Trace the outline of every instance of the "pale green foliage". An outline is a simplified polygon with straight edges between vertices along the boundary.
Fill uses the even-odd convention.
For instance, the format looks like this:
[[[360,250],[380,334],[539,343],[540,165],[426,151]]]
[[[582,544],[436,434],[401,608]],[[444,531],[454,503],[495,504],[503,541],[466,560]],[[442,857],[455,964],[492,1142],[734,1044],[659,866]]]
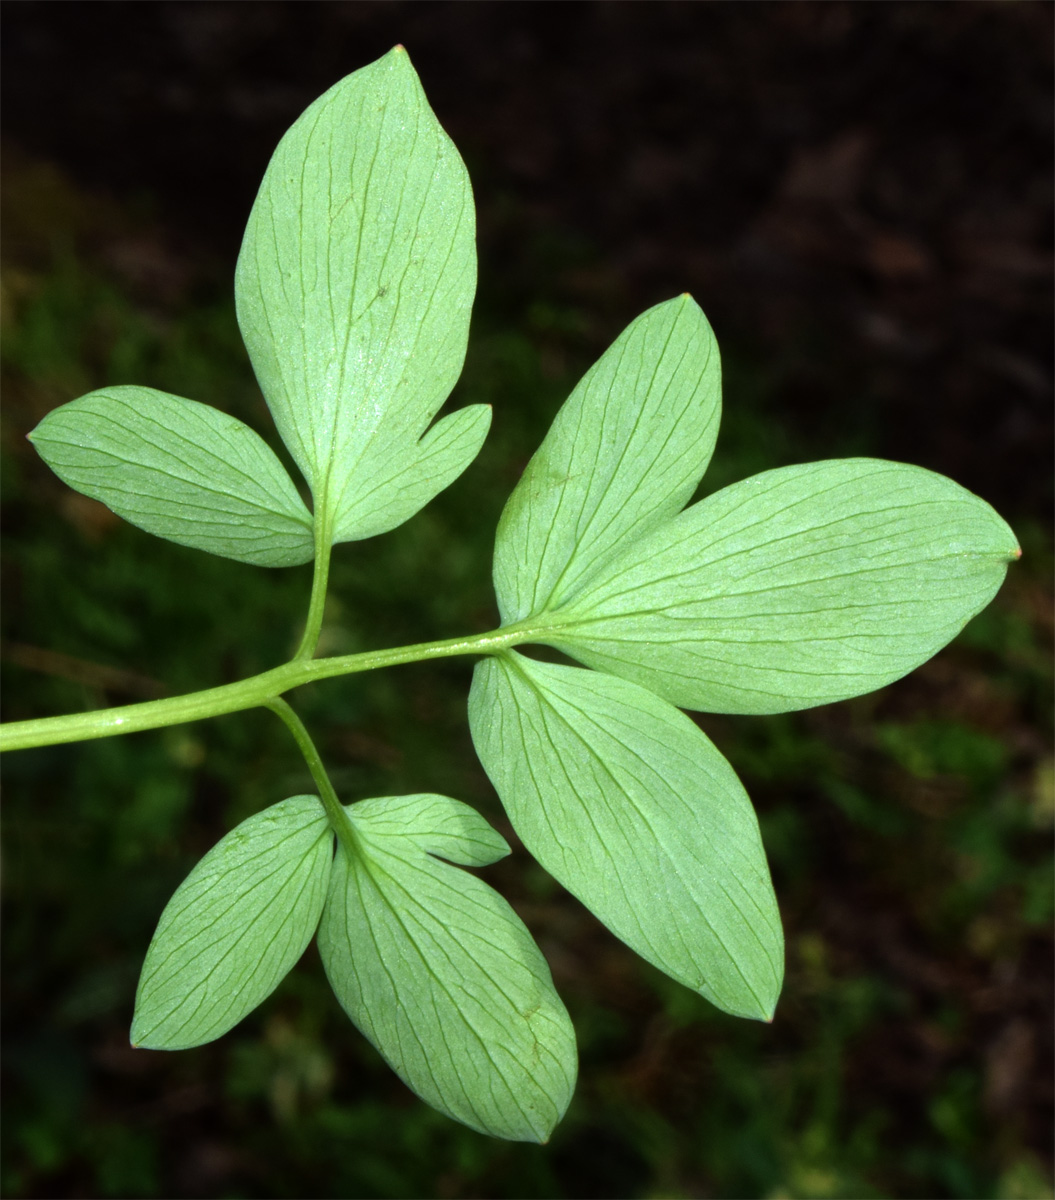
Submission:
[[[470,182],[459,154],[432,114],[406,51],[400,47],[344,79],[311,105],[282,139],[267,170],[248,223],[236,272],[237,317],[260,385],[282,437],[312,488],[317,516],[325,512],[333,542],[365,538],[396,527],[452,482],[475,457],[489,428],[490,408],[476,405],[447,416],[421,437],[462,371],[476,280],[475,219]]]
[[[132,1045],[155,1049],[181,1049],[200,1045],[223,1035],[272,993],[303,953],[318,925],[330,877],[334,838],[323,808],[315,796],[298,796],[281,802],[243,821],[204,856],[174,894],[162,914],[141,973],[131,1034]]]
[[[345,1011],[407,1084],[436,1108],[478,1130],[513,1140],[546,1141],[570,1102],[576,1075],[575,1037],[568,1015],[555,991],[548,966],[522,922],[502,897],[481,881],[449,864],[481,867],[508,853],[507,844],[469,806],[439,795],[415,795],[361,801],[345,810],[356,832],[356,854],[338,854],[319,934],[319,949],[331,984]]]
[[[138,527],[175,542],[257,565],[276,567],[307,563],[313,556],[312,518],[276,455],[253,430],[232,416],[201,403],[140,386],[114,386],[95,391],[50,412],[28,437],[49,466],[69,485],[99,501]]]
[[[719,359],[709,326],[693,300],[684,296],[651,309],[633,322],[573,391],[506,505],[496,539],[494,578],[504,624],[624,680],[538,663],[509,651],[476,667],[469,714],[477,750],[518,832],[536,858],[642,956],[732,1014],[771,1018],[782,979],[782,936],[757,824],[733,771],[696,726],[664,701],[712,711],[779,712],[857,695],[898,678],[932,655],[992,598],[1018,548],[1012,532],[989,506],[950,481],[918,468],[870,460],[827,462],[763,473],[682,511],[707,466],[718,428]]]
[[[991,600],[1019,552],[1013,532],[989,505],[947,478],[916,467],[868,458],[813,463],[766,472],[728,487],[683,512],[608,561],[555,617],[553,634],[545,639],[583,662],[639,682],[679,705],[712,712],[775,713],[827,703],[866,693],[900,678],[946,645]]]
[[[296,737],[320,794],[288,799],[241,824],[199,863],[164,910],[142,972],[132,1032],[134,1044],[173,1050],[220,1036],[270,994],[316,932],[327,975],[344,1010],[412,1089],[442,1112],[495,1137],[544,1142],[569,1105],[577,1072],[574,1032],[539,949],[508,903],[464,867],[483,867],[508,853],[506,842],[464,803],[434,794],[371,799],[343,808],[304,726],[280,693],[309,679],[443,654],[480,652],[468,705],[474,745],[519,835],[541,864],[639,954],[728,1013],[771,1020],[783,981],[783,936],[756,817],[732,768],[679,705],[711,711],[769,713],[827,703],[890,683],[938,651],[993,597],[1018,550],[1012,530],[982,501],[948,480],[918,468],[860,458],[780,469],[738,483],[686,509],[713,453],[722,407],[718,348],[706,317],[688,294],[653,307],[633,321],[572,392],[507,503],[497,534],[493,574],[503,628],[474,637],[312,663],[324,609],[330,544],[382,533],[407,520],[472,462],[490,425],[489,407],[469,406],[432,423],[462,369],[476,276],[473,200],[464,164],[432,114],[406,52],[399,48],[335,85],[295,122],[275,152],[250,216],[236,272],[237,316],[266,402],[314,497],[311,515],[273,452],[241,422],[200,404],[140,387],[108,387],[57,409],[31,435],[43,457],[66,481],[152,533],[247,562],[276,567],[317,559],[306,634],[292,662],[248,680],[111,713],[19,723],[8,745],[39,745],[65,720],[64,741],[266,705]],[[594,670],[542,663],[513,649],[530,641],[557,647]]]
[[[626,543],[648,532],[685,506],[708,465],[717,434],[721,402],[719,353],[710,327],[698,305],[687,294],[650,309],[630,324],[572,392],[511,496],[502,515],[496,540],[494,575],[499,609],[505,626],[558,607]]]
[[[780,921],[754,811],[732,768],[690,718],[650,692],[619,678],[577,668],[541,663],[512,652],[477,664],[468,711],[475,747],[521,839],[542,865],[644,958],[729,1013],[768,1020],[772,1017],[783,977],[783,944]]]

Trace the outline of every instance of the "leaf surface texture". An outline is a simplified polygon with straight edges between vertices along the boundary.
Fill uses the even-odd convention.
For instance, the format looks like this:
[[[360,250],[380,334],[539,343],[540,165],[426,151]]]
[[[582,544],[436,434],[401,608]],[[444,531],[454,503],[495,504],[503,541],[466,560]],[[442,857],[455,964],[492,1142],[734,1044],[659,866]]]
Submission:
[[[565,603],[626,543],[642,536],[682,508],[691,497],[710,460],[720,419],[720,364],[715,338],[699,306],[687,295],[653,307],[632,322],[574,389],[506,504],[497,533],[494,566],[495,587],[503,622],[507,625]]]
[[[202,403],[140,386],[112,386],[88,394],[51,411],[29,436],[44,460],[68,485],[102,503],[137,527],[172,541],[243,562],[273,567],[301,564],[313,558],[313,520],[277,456],[255,432],[238,419]]]
[[[539,862],[641,956],[731,1014],[771,1019],[783,977],[783,944],[780,921],[754,811],[732,768],[690,718],[642,687],[615,677],[577,668],[543,663],[512,652],[477,664],[468,708],[474,744],[519,836]]]
[[[511,1140],[544,1142],[568,1106],[576,1076],[575,1040],[568,1015],[555,991],[548,966],[526,928],[503,898],[479,879],[451,865],[482,866],[509,852],[506,844],[472,808],[443,796],[416,795],[365,800],[346,809],[357,836],[358,853],[338,852],[319,933],[319,946],[326,972],[343,1009],[410,1088],[435,1108],[479,1131]]]
[[[553,633],[540,638],[587,664],[634,680],[680,706],[714,712],[773,713],[809,707],[867,693],[905,675],[944,647],[994,596],[1019,551],[1014,534],[990,506],[949,479],[917,467],[871,459],[830,460],[765,472],[717,492],[627,547],[591,578],[589,586],[555,615]]]
[[[397,526],[453,481],[475,457],[487,432],[491,409],[480,405],[458,410],[425,432],[456,381],[463,363],[476,280],[475,219],[470,183],[459,154],[433,115],[407,53],[399,46],[379,60],[345,78],[312,104],[283,137],[270,163],[250,216],[236,270],[237,317],[259,382],[282,437],[306,477],[334,542],[365,538]]]
[[[318,927],[331,870],[333,837],[320,802],[315,796],[297,796],[281,802],[243,821],[202,858],[174,894],[162,914],[141,973],[131,1034],[132,1045],[155,1049],[177,1050],[204,1044],[223,1035],[270,995],[303,953]]]

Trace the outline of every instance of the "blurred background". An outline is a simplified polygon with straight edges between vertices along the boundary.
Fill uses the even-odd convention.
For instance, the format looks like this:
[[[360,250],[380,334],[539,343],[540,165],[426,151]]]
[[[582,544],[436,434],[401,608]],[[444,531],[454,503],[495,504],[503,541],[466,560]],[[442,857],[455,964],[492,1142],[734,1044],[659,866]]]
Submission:
[[[787,933],[788,983],[772,1027],[727,1018],[639,961],[518,850],[485,875],[517,908],[544,948],[580,1036],[581,1082],[567,1118],[546,1148],[492,1142],[439,1117],[409,1094],[340,1012],[312,948],[274,996],[220,1043],[176,1055],[131,1051],[127,1036],[138,969],[161,908],[195,860],[238,820],[311,784],[292,744],[269,713],[5,756],[4,1056],[3,1195],[17,1197],[1051,1197],[1052,1128],[1052,174],[1052,7],[1046,4],[394,3],[16,3],[3,12],[3,696],[5,720],[61,713],[215,685],[278,664],[297,644],[311,570],[263,571],[151,539],[52,477],[23,438],[50,408],[107,382],[148,384],[232,411],[278,443],[236,332],[230,283],[244,223],[271,150],[295,116],[334,81],[403,42],[472,175],[479,212],[480,285],[466,370],[451,403],[493,403],[494,430],[480,458],[452,488],[396,533],[336,550],[323,652],[339,653],[486,630],[497,620],[489,577],[493,530],[504,501],[570,387],[624,325],[648,305],[689,290],[709,314],[723,352],[726,416],[704,492],[776,465],[858,453],[904,460],[947,474],[991,502],[1014,526],[1025,552],[997,599],[948,649],[904,681],[860,700],[776,718],[698,718],[739,772],[758,809]],[[471,663],[454,660],[317,684],[294,696],[345,799],[434,789],[470,802],[513,837],[471,747],[464,713]]]

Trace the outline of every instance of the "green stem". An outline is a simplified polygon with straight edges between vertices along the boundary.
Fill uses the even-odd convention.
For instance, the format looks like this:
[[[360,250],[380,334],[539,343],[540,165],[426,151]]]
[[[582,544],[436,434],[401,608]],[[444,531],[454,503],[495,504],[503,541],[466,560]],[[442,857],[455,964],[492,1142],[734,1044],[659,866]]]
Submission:
[[[357,834],[338,798],[316,747],[303,723],[287,702],[279,697],[265,703],[267,707],[277,714],[291,732],[303,756],[314,781],[331,827],[347,852],[354,857],[358,848]]]
[[[315,553],[312,588],[306,625],[302,639],[294,656],[294,660],[310,659],[314,656],[320,637],[327,593],[330,559],[332,550],[331,533],[331,523],[326,513],[318,514],[314,526]]]
[[[266,705],[292,688],[323,679],[412,662],[472,654],[493,654],[532,639],[533,630],[525,626],[515,626],[479,635],[424,643],[401,648],[319,659],[295,659],[279,667],[235,683],[170,698],[62,716],[0,724],[0,752],[99,738],[184,723]]]

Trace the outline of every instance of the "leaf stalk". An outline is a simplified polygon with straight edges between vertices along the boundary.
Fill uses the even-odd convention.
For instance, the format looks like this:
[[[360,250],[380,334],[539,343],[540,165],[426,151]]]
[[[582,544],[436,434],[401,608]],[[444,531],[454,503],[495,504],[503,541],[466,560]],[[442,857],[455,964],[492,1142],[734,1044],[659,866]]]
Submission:
[[[320,637],[327,595],[329,569],[332,550],[332,522],[329,517],[329,506],[320,506],[321,511],[316,511],[313,525],[315,546],[312,587],[306,624],[302,639],[294,656],[294,660],[312,659],[316,651]]]
[[[333,677],[426,660],[476,654],[493,654],[532,639],[532,630],[524,624],[478,635],[422,643],[409,646],[320,659],[296,658],[278,667],[240,681],[175,697],[66,715],[0,724],[0,752],[82,741],[176,725],[272,704],[270,703],[294,687]]]
[[[299,748],[314,781],[331,827],[347,853],[353,856],[358,854],[358,837],[341,804],[316,747],[308,731],[296,713],[283,698],[275,698],[266,704],[284,723],[290,731]]]

